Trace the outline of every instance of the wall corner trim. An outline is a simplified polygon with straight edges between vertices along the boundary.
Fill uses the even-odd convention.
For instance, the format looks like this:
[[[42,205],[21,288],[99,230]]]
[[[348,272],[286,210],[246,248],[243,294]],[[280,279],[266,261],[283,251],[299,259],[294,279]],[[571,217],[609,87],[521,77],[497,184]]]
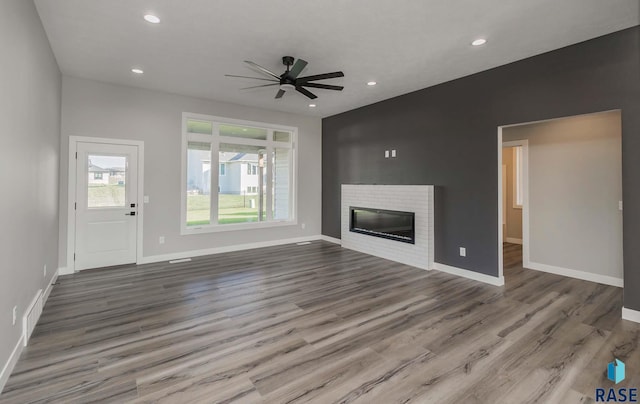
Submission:
[[[59,276],[64,275],[70,275],[74,273],[74,271],[69,269],[68,267],[61,267],[59,268],[57,273]]]
[[[525,269],[530,269],[554,274],[603,284],[618,287],[624,287],[624,283],[623,279],[610,276],[603,275],[572,269],[553,266],[530,261],[522,263]]]
[[[8,380],[24,348],[23,339],[24,341],[24,334],[21,335],[17,343],[7,361],[2,369],[0,373],[0,392],[1,394]]]
[[[320,238],[321,240],[325,241],[339,245],[342,245],[342,243],[341,239],[336,238],[324,235],[321,235]]]
[[[450,274],[478,281],[489,284],[495,286],[504,286],[504,276],[496,277],[479,273],[473,271],[451,266],[445,264],[434,262],[433,269]]]
[[[635,322],[640,324],[640,311],[638,311],[624,307],[622,309],[622,319]]]

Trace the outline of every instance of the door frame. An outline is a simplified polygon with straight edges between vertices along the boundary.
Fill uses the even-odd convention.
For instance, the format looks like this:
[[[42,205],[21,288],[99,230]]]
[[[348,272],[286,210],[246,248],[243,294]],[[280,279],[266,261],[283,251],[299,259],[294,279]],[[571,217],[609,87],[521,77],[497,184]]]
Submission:
[[[522,215],[522,259],[523,267],[526,268],[529,266],[529,246],[530,239],[529,206],[529,162],[528,139],[521,139],[523,140],[506,141],[502,143],[502,148],[522,146],[522,190],[523,194]],[[503,234],[500,245],[507,238]]]
[[[67,235],[67,274],[76,273],[74,256],[75,250],[76,224],[75,206],[76,198],[76,180],[77,160],[75,155],[78,143],[89,143],[137,146],[138,150],[137,203],[138,208],[136,222],[137,228],[136,251],[136,264],[141,264],[143,257],[143,228],[144,206],[144,141],[120,139],[74,136],[69,136],[68,172]]]
[[[503,231],[503,182],[503,173],[502,169],[503,161],[503,147],[523,146],[523,151],[522,159],[523,181],[522,232],[523,250],[523,267],[527,266],[529,262],[529,163],[528,139],[505,142],[503,142],[503,128],[514,126],[519,126],[524,124],[514,124],[499,126],[497,135],[498,141],[498,213],[498,265],[499,277],[503,278],[504,274],[503,249],[504,236]]]

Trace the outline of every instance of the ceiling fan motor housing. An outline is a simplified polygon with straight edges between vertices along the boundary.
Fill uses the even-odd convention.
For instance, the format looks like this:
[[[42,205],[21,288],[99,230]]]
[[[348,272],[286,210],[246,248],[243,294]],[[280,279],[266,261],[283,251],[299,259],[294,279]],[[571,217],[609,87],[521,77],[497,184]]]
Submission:
[[[290,56],[283,56],[282,60],[284,65],[289,66],[293,65],[294,63],[294,57]]]

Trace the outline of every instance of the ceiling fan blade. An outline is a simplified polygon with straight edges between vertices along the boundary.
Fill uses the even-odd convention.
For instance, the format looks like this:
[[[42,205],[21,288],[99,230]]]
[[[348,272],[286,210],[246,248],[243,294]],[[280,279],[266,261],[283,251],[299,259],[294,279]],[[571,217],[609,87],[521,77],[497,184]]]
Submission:
[[[316,83],[302,83],[301,86],[316,88],[322,89],[335,90],[341,91],[345,88],[342,86],[331,85]]]
[[[265,68],[251,61],[244,61],[249,67],[254,68],[253,69],[268,75],[278,80],[280,79],[280,76],[279,76]]]
[[[297,80],[299,83],[303,83],[311,81],[329,79],[331,78],[344,77],[344,73],[340,71],[336,72],[303,77],[298,78]]]
[[[247,76],[233,75],[225,74],[226,77],[241,78],[254,79],[267,81],[278,82],[278,80],[269,79],[265,78],[251,77]]]
[[[307,66],[308,62],[305,61],[301,59],[297,59],[291,69],[288,73],[288,77],[292,79],[296,79],[303,69]]]
[[[279,85],[279,83],[275,82],[277,83],[270,84],[260,85],[248,87],[242,88],[240,89],[243,90],[257,88],[272,86]]]
[[[282,98],[285,93],[285,91],[286,90],[280,89],[277,94],[276,93],[275,99],[278,99]]]
[[[296,86],[296,90],[306,96],[311,99],[316,99],[317,97],[316,95],[307,90],[300,86]]]

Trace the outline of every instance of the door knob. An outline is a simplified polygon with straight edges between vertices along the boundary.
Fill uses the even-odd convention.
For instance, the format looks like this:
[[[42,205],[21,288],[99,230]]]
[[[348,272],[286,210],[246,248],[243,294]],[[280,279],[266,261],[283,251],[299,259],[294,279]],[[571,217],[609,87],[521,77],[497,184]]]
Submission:
[[[135,216],[136,214],[136,212],[135,211],[131,211],[133,212],[125,213],[125,215],[131,216]]]

